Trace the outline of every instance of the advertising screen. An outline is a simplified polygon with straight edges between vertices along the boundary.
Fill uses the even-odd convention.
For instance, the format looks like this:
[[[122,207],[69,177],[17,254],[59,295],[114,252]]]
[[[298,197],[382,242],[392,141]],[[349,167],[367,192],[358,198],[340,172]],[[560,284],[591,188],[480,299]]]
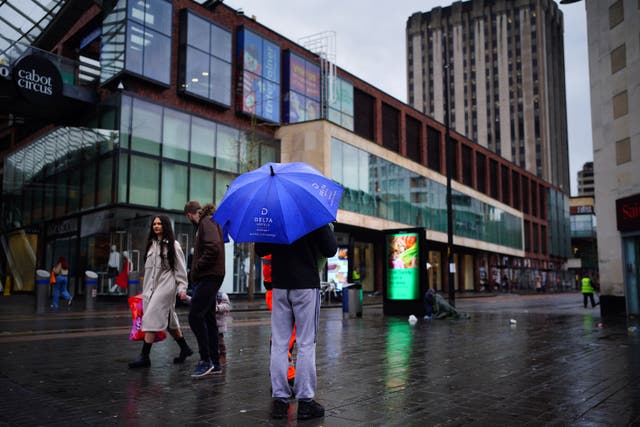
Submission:
[[[348,283],[348,247],[339,247],[335,255],[327,259],[327,281],[334,284],[337,290],[341,290],[344,285]]]
[[[419,246],[418,233],[395,233],[387,236],[386,249],[387,247],[387,299],[392,300],[416,300],[420,298]]]

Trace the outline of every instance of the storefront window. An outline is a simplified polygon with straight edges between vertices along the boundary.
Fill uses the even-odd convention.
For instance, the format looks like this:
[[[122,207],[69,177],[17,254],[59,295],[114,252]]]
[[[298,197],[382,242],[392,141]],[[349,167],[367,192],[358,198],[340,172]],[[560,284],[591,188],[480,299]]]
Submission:
[[[218,204],[224,195],[228,187],[231,183],[235,177],[235,175],[224,173],[218,172],[216,173],[215,188],[215,199],[214,204]]]
[[[216,153],[217,155],[216,165],[217,169],[237,173],[238,171],[238,140],[239,134],[237,130],[220,124],[217,127]]]
[[[131,171],[129,187],[130,193],[129,202],[137,205],[158,206],[159,190],[159,160],[133,155],[131,157]]]
[[[99,165],[99,175],[97,191],[98,200],[97,202],[98,206],[107,204],[112,202],[111,194],[112,192],[113,166],[113,162],[112,157],[107,157],[100,160]]]
[[[145,153],[158,155],[160,151],[160,147],[162,128],[162,107],[154,104],[137,99],[133,99],[133,113],[131,129],[131,149],[137,151]]]
[[[189,146],[190,115],[182,113],[166,108],[164,110],[163,133],[162,135],[163,141],[162,153],[164,158],[167,158],[186,162],[188,160]]]
[[[202,201],[211,200],[213,193],[213,175],[210,170],[201,169],[192,167],[191,172],[190,191],[189,200],[197,200]]]
[[[117,182],[118,193],[117,200],[120,202],[127,202],[127,196],[128,174],[128,154],[121,154],[119,158],[118,171],[118,184]]]
[[[185,200],[187,193],[187,167],[170,162],[164,162],[162,172],[162,199],[161,208],[180,210],[184,208]]]
[[[191,163],[202,166],[213,168],[213,163],[215,152],[215,144],[216,124],[193,116],[191,126]]]
[[[96,187],[96,163],[92,162],[87,162],[83,168],[82,191],[82,208],[85,209],[94,207],[96,194],[95,195]]]

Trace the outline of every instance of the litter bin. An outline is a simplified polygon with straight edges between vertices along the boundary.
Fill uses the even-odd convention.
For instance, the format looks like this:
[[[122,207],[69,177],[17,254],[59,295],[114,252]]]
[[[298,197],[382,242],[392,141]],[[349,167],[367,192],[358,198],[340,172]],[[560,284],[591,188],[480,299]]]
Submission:
[[[140,286],[140,273],[136,271],[132,271],[128,273],[128,295],[129,297],[137,295],[141,291]]]
[[[362,285],[358,283],[349,283],[351,284],[344,285],[342,289],[343,315],[344,318],[351,318],[362,317]]]
[[[95,306],[95,301],[97,297],[97,289],[98,277],[97,273],[93,271],[87,270],[85,273],[85,310],[90,311],[94,310]]]
[[[49,292],[50,278],[51,272],[39,268],[36,272],[35,285],[36,283],[36,313],[41,314],[46,312],[47,302]]]

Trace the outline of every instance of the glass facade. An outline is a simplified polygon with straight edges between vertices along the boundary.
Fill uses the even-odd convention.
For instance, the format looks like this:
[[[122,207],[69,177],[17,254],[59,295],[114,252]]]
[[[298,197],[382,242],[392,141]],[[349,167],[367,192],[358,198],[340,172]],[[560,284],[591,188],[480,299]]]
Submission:
[[[340,208],[414,226],[442,232],[447,232],[446,201],[446,186],[426,178],[393,163],[352,146],[332,137],[331,154],[331,168],[332,178],[342,184],[345,188]],[[494,206],[485,203],[470,196],[453,190],[454,230],[455,235],[474,239],[523,250],[522,229],[522,219]]]
[[[570,216],[571,238],[596,238],[596,216],[592,214],[577,215],[575,214]]]
[[[232,32],[200,17],[192,12],[185,10],[181,18],[181,38],[179,82],[179,90],[184,93],[229,107],[231,106],[232,52]]]
[[[101,83],[105,83],[123,71],[132,73],[166,85],[170,84],[170,68],[167,64],[171,64],[171,38],[173,7],[172,2],[165,0],[120,0],[109,15],[103,20],[101,53],[100,57],[101,69]]]
[[[141,271],[144,247],[152,216],[161,213],[167,214],[174,220],[176,235],[187,254],[193,229],[182,213],[185,202],[191,199],[217,203],[222,197],[229,183],[239,174],[267,162],[279,162],[279,144],[273,138],[243,131],[137,98],[122,95],[119,109],[109,108],[88,123],[102,127],[69,127],[59,128],[6,157],[3,179],[3,224],[6,230],[27,229],[27,239],[16,237],[8,250],[13,253],[31,252],[22,243],[35,238],[33,248],[37,247],[38,232],[31,234],[29,230],[45,229],[46,259],[38,259],[38,268],[48,269],[56,257],[64,253],[72,263],[73,286],[80,281],[86,269],[97,271],[99,278],[99,293],[117,293],[105,272],[111,245],[128,252],[135,271]],[[244,271],[229,276],[228,292],[246,292],[248,284]],[[230,245],[228,259],[231,271],[235,252],[249,253],[245,245]],[[24,274],[32,279],[34,272],[30,271]]]
[[[567,258],[571,257],[571,235],[569,205],[568,196],[551,188],[547,189],[547,204],[549,244],[549,254],[560,257]]]

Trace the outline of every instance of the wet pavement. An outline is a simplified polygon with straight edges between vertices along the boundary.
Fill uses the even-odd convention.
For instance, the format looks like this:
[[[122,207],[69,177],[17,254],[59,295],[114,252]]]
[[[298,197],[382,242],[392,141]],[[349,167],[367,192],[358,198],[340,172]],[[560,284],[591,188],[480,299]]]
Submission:
[[[363,318],[344,319],[340,306],[321,309],[319,340],[317,350],[318,391],[316,399],[326,407],[325,418],[298,422],[295,418],[296,401],[292,401],[288,420],[270,420],[269,345],[269,313],[258,303],[237,302],[226,336],[229,364],[221,375],[195,381],[189,377],[197,358],[192,356],[183,366],[171,363],[179,347],[170,339],[152,346],[152,368],[131,372],[126,364],[139,353],[140,343],[128,341],[131,319],[124,302],[98,303],[94,312],[85,312],[81,303],[55,313],[34,315],[34,297],[22,295],[0,298],[0,425],[22,426],[43,425],[203,425],[242,426],[253,425],[414,426],[612,425],[640,425],[640,339],[622,323],[602,324],[598,309],[583,309],[581,294],[510,295],[457,299],[457,308],[472,315],[468,320],[420,320],[412,327],[405,316],[384,317],[380,303],[365,305]],[[196,341],[188,327],[186,307],[178,309],[188,343],[195,349]]]

